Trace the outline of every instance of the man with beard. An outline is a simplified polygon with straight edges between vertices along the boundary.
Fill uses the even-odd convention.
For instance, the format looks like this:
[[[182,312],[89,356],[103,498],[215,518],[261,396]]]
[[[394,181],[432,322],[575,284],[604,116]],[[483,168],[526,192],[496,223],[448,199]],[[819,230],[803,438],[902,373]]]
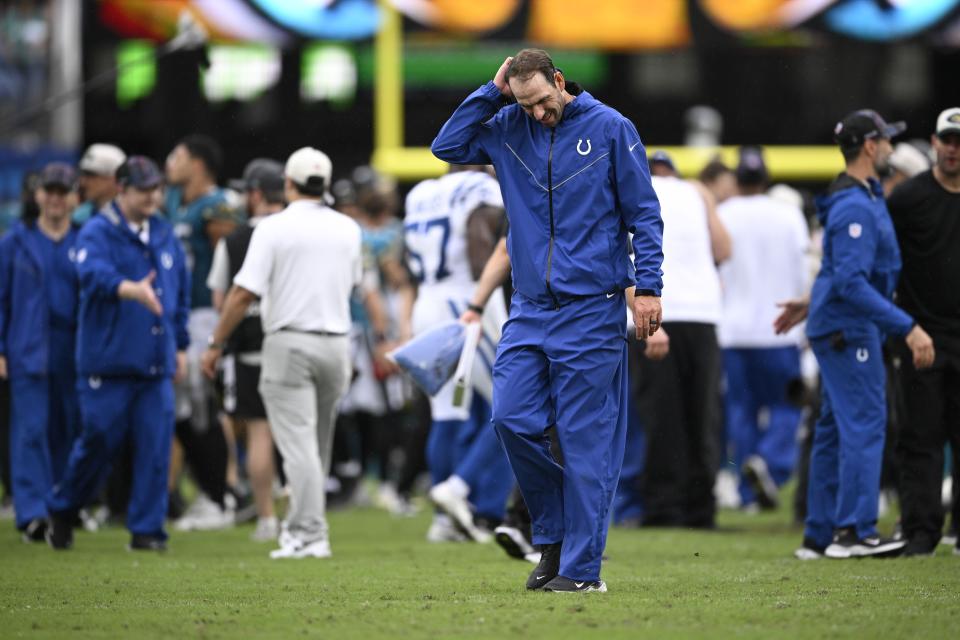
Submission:
[[[493,420],[532,516],[534,542],[542,548],[541,562],[527,580],[527,589],[566,592],[607,591],[600,572],[610,507],[622,466],[626,433],[626,304],[631,303],[638,339],[647,339],[659,329],[662,317],[660,302],[663,222],[640,137],[631,122],[566,79],[544,50],[526,49],[504,61],[493,80],[470,95],[445,124],[431,146],[435,156],[453,164],[494,164],[511,228],[507,240],[515,291],[494,364]],[[555,423],[564,461],[561,467],[550,453],[546,430]],[[635,270],[628,269],[628,232],[633,233]],[[628,299],[623,291],[635,285],[636,293]]]
[[[929,367],[935,359],[932,340],[910,315],[895,306],[891,299],[901,268],[900,254],[878,176],[885,171],[892,151],[890,139],[905,129],[903,122],[889,124],[873,110],[860,110],[847,115],[833,130],[847,167],[817,201],[818,214],[824,230],[822,267],[812,288],[806,332],[821,370],[822,386],[821,414],[816,424],[809,471],[808,508],[802,547],[794,553],[799,559],[868,557],[892,554],[902,548],[906,541],[880,539],[877,530],[879,487],[886,421],[885,376],[881,347],[885,334],[904,338],[917,368]],[[806,314],[789,305],[774,326],[780,332],[796,324]]]
[[[940,494],[945,442],[950,441],[956,466],[960,449],[960,271],[956,262],[960,247],[960,108],[949,108],[938,116],[936,131],[931,140],[936,154],[936,165],[905,182],[892,192],[889,205],[903,260],[903,274],[897,289],[899,305],[928,329],[936,345],[936,357],[932,367],[922,371],[917,369],[904,349],[898,344],[901,365],[899,379],[906,407],[898,448],[901,465],[901,498],[904,533],[909,542],[903,554],[914,556],[932,555],[940,538],[944,517]],[[954,498],[953,527],[957,525],[957,506]]]

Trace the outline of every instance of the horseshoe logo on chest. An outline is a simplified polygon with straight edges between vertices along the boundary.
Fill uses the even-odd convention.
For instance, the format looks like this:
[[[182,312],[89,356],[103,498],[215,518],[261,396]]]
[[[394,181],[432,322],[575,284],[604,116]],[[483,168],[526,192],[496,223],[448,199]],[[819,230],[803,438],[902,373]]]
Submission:
[[[583,139],[578,139],[577,151],[579,155],[585,156],[590,153],[592,148],[590,139],[587,139],[586,151],[581,148],[582,147]]]

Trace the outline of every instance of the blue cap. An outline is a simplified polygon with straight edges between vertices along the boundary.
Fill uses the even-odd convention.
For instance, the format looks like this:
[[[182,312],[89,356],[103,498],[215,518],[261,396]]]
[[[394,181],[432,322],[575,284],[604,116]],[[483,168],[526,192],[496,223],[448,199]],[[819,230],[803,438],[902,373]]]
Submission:
[[[664,151],[658,150],[653,153],[649,158],[649,164],[653,164],[658,163],[663,164],[670,168],[672,171],[676,171],[676,167],[670,155]]]
[[[163,181],[163,176],[155,162],[144,156],[129,156],[117,170],[116,177],[118,183],[122,186],[128,186],[143,190],[148,190],[158,187]]]
[[[59,187],[66,190],[72,190],[76,187],[77,179],[77,174],[73,167],[65,163],[55,162],[45,166],[40,175],[40,184],[45,189],[53,187]]]

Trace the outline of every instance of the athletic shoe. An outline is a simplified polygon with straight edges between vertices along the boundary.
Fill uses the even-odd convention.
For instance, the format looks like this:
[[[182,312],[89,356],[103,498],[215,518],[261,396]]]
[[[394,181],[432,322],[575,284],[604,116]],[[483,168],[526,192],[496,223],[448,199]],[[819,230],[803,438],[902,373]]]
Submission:
[[[910,538],[903,549],[902,555],[905,557],[929,557],[935,554],[937,544],[930,536],[922,533],[917,533]]]
[[[202,530],[216,530],[230,528],[235,524],[234,513],[231,509],[221,506],[201,492],[194,502],[186,511],[183,516],[174,523],[174,529],[182,532]]]
[[[66,550],[71,548],[73,543],[73,529],[71,519],[62,513],[58,514],[51,513],[46,530],[46,541],[53,549],[60,550]]]
[[[898,541],[887,539],[882,539],[878,536],[872,536],[860,539],[857,538],[855,531],[851,526],[837,531],[831,544],[826,548],[824,556],[834,559],[843,559],[859,557],[877,557],[898,555],[906,544],[905,540]]]
[[[311,542],[306,542],[286,532],[281,535],[280,544],[280,548],[270,552],[269,557],[272,559],[293,559],[316,558],[328,558],[332,556],[331,548],[328,540],[322,539]]]
[[[528,562],[537,565],[539,564],[542,558],[542,552],[537,551],[530,553],[526,554],[523,559]]]
[[[495,542],[506,552],[508,556],[521,560],[525,560],[526,556],[535,552],[534,548],[519,529],[505,525],[500,525],[494,529]]]
[[[43,542],[46,536],[47,524],[46,519],[36,518],[27,523],[21,534],[21,538],[24,543]]]
[[[276,517],[268,517],[266,518],[258,518],[255,529],[251,535],[251,540],[258,542],[265,542],[277,540],[279,533],[279,525]]]
[[[779,501],[778,488],[771,475],[764,459],[758,455],[752,455],[747,458],[742,467],[743,475],[755,493],[760,508],[764,510],[774,510],[778,507]]]
[[[607,587],[604,581],[600,580],[596,581],[577,581],[558,575],[544,586],[541,590],[552,592],[599,592],[603,593],[607,592]]]
[[[165,540],[161,538],[147,535],[133,534],[130,542],[127,546],[127,551],[147,551],[164,552],[168,549]]]
[[[742,502],[738,487],[738,478],[732,471],[726,470],[722,470],[717,473],[713,490],[718,509],[737,509],[742,506]]]
[[[448,543],[446,542],[458,543],[467,542],[468,538],[460,529],[456,527],[450,518],[445,514],[436,514],[426,535],[427,541],[433,543]]]
[[[530,574],[526,582],[526,588],[529,590],[537,590],[542,589],[545,585],[558,576],[560,561],[562,543],[559,542],[551,544],[541,545],[541,559],[537,566]]]
[[[78,511],[78,517],[81,527],[88,532],[95,533],[99,531],[100,523],[94,510],[83,508]]]
[[[804,537],[802,546],[794,551],[794,556],[800,560],[813,560],[820,559],[824,556],[825,548],[816,544],[813,540],[807,537]]]
[[[453,490],[450,484],[446,481],[437,484],[428,491],[430,499],[436,507],[448,515],[456,526],[470,539],[478,543],[489,543],[492,539],[492,535],[476,526],[469,502],[463,497]]]

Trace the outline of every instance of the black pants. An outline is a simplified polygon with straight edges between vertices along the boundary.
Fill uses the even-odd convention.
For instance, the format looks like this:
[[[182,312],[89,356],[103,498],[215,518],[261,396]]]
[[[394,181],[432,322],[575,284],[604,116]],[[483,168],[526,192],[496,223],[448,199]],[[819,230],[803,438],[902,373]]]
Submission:
[[[199,488],[212,500],[222,507],[227,487],[226,476],[228,453],[226,440],[219,420],[213,415],[205,432],[197,432],[189,420],[176,422],[175,434],[183,447],[185,459]]]
[[[684,526],[710,528],[714,526],[716,509],[713,488],[718,467],[720,440],[720,411],[718,390],[721,360],[714,324],[667,322],[663,326],[670,338],[670,354],[660,362],[642,358],[639,369],[637,407],[647,434],[647,450],[645,466],[641,479],[641,491],[644,507],[643,524],[653,526]]]
[[[954,454],[954,470],[960,450],[960,335],[932,334],[937,357],[932,368],[918,371],[914,368],[911,354],[905,344],[899,345],[900,365],[899,377],[906,409],[901,426],[901,431],[897,450],[900,458],[901,503],[904,534],[908,539],[923,538],[932,546],[940,539],[944,521],[944,514],[941,501],[941,489],[944,467],[944,446],[949,441]]]

